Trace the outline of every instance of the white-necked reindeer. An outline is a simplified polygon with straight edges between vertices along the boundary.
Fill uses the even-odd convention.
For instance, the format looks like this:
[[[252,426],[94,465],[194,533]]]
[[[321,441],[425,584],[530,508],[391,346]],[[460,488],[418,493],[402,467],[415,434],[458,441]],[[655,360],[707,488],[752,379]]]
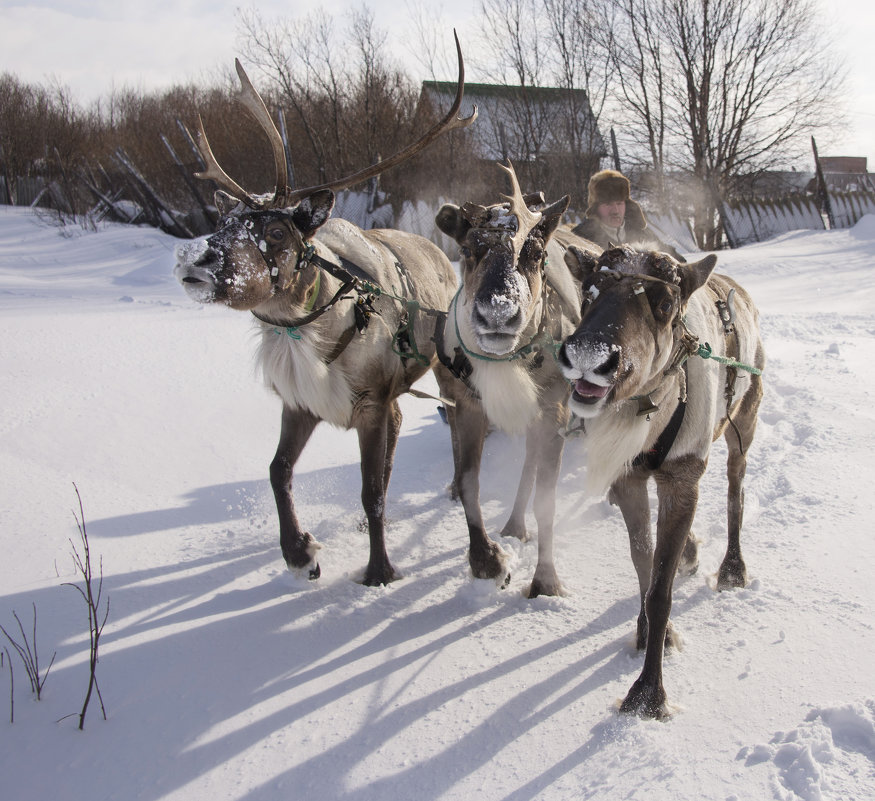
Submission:
[[[610,499],[620,508],[629,532],[631,549],[642,595],[637,631],[638,648],[647,647],[642,671],[622,703],[621,712],[659,718],[670,715],[662,680],[663,647],[674,643],[669,621],[673,579],[683,560],[693,570],[697,559],[691,528],[698,500],[698,484],[706,466],[712,442],[722,434],[728,446],[728,548],[717,577],[719,589],[744,586],[747,575],[740,548],[746,454],[753,439],[762,392],[761,374],[765,359],[759,332],[757,311],[749,295],[732,278],[712,273],[717,257],[710,255],[695,263],[679,264],[664,253],[637,253],[625,247],[608,250],[598,259],[572,247],[565,258],[582,282],[585,295],[579,328],[563,343],[559,356],[566,377],[575,383],[569,408],[584,421],[588,457],[587,484],[597,494],[610,487]],[[652,543],[647,483],[651,476],[656,482],[658,505],[655,552]]]
[[[261,331],[258,359],[266,381],[283,400],[281,435],[269,472],[278,510],[282,555],[290,568],[308,570],[312,579],[320,575],[315,538],[301,528],[295,510],[292,488],[293,467],[319,421],[357,430],[361,452],[362,500],[370,535],[370,556],[362,582],[367,585],[385,584],[398,577],[386,553],[384,534],[384,503],[401,422],[397,399],[436,362],[433,335],[438,311],[446,310],[455,290],[455,274],[446,256],[426,238],[393,230],[362,230],[341,219],[329,219],[334,203],[333,191],[361,182],[413,156],[445,132],[471,123],[476,115],[458,118],[464,86],[464,66],[457,38],[459,75],[456,101],[447,115],[417,142],[379,164],[327,185],[290,190],[283,143],[262,101],[237,61],[242,90],[241,98],[270,139],[274,152],[277,184],[273,196],[252,196],[223,172],[212,153],[201,124],[197,143],[208,168],[199,178],[212,178],[223,190],[215,194],[221,217],[216,234],[181,248],[175,274],[193,299],[253,312]],[[481,531],[471,528],[469,560],[474,576],[501,579],[506,572],[504,552]],[[437,364],[437,377],[443,393],[457,393],[456,382],[445,368]],[[466,440],[453,435],[454,456],[465,452]]]
[[[568,195],[545,207],[541,194],[523,196],[512,165],[499,165],[509,176],[513,193],[503,202],[486,207],[470,203],[443,206],[436,217],[437,226],[460,244],[462,259],[462,286],[449,309],[442,355],[471,390],[457,404],[481,407],[488,421],[510,433],[526,433],[526,459],[513,511],[502,533],[526,539],[524,513],[534,484],[535,494],[533,505],[538,531],[538,561],[528,596],[562,594],[562,588],[554,565],[552,547],[556,489],[564,441],[561,431],[568,420],[567,402],[570,389],[554,358],[559,343],[574,330],[580,318],[581,290],[564,261],[564,253],[571,243],[596,255],[600,248],[558,227],[569,202]],[[466,431],[465,436],[478,443],[477,458],[459,466],[459,491],[470,524],[483,528],[479,499],[480,456],[486,424],[483,420],[480,431]]]

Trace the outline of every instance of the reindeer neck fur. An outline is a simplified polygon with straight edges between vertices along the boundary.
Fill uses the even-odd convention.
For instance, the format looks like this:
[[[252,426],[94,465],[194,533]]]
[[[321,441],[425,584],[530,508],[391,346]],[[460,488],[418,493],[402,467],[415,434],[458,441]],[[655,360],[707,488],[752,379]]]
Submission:
[[[627,472],[636,456],[652,446],[669,421],[676,408],[680,391],[680,380],[676,374],[664,378],[650,394],[652,399],[659,409],[648,416],[638,414],[639,407],[636,400],[628,399],[609,405],[597,416],[585,420],[587,458],[586,486],[588,492],[601,496],[615,480]]]
[[[347,372],[339,362],[325,363],[326,355],[352,323],[352,311],[348,301],[338,304],[323,316],[308,325],[295,329],[289,329],[258,320],[260,336],[256,358],[266,385],[276,391],[289,407],[304,409],[334,425],[346,428],[350,425],[355,397]],[[305,297],[296,302],[280,296],[275,298],[261,310],[261,316],[269,320],[299,319],[306,314]],[[324,273],[320,278],[320,288],[313,304],[327,303],[339,287],[338,280]]]
[[[280,292],[256,310],[260,335],[256,356],[265,384],[276,391],[290,408],[301,408],[334,425],[346,428],[351,424],[355,398],[349,375],[341,360],[326,364],[325,359],[343,334],[353,323],[353,313],[350,301],[339,302],[319,319],[299,328],[285,328],[281,322],[303,318],[308,312],[308,307],[328,303],[340,286],[340,281],[322,270],[319,279],[319,289],[315,298],[308,298],[305,293],[297,293],[292,289]],[[318,241],[314,241],[319,256],[339,264],[333,253]],[[317,271],[318,267],[308,266],[305,271]]]
[[[488,354],[481,354],[484,358],[471,358],[472,371],[469,380],[480,396],[484,410],[491,423],[511,434],[523,434],[540,413],[539,402],[539,388],[524,359],[498,361]],[[451,353],[456,346],[463,344],[471,353],[478,354],[475,335],[470,323],[470,311],[464,292],[460,292],[450,306],[445,349]],[[523,334],[524,337],[534,337],[541,315],[543,299]],[[456,335],[456,325],[462,342]]]

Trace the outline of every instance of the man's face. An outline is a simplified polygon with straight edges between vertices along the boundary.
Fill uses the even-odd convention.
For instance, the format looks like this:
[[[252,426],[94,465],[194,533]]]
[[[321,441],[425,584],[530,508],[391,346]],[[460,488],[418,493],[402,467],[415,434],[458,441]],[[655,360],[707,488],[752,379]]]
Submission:
[[[597,215],[601,222],[613,228],[618,228],[623,224],[625,215],[625,201],[617,201],[608,203],[599,203],[596,210]]]

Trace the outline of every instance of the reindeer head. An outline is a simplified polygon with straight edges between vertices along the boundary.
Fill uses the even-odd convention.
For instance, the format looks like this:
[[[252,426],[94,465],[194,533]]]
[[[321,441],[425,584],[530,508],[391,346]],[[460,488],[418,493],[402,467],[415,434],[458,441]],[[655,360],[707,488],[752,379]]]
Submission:
[[[566,252],[566,264],[582,283],[584,298],[581,322],[574,334],[566,339],[559,353],[559,362],[565,376],[575,383],[570,402],[571,411],[581,418],[592,418],[601,413],[605,407],[655,390],[669,365],[680,337],[681,319],[691,295],[705,283],[714,268],[717,257],[710,255],[695,263],[680,264],[667,255],[655,252],[636,252],[627,247],[610,249],[596,259],[573,246]]]
[[[216,233],[183,246],[178,250],[175,274],[190,296],[202,303],[221,302],[235,309],[251,310],[281,293],[290,304],[304,304],[313,290],[318,276],[314,269],[298,270],[307,241],[330,216],[334,203],[334,194],[329,190],[321,190],[288,208],[253,210],[243,202],[220,190],[216,194],[216,204],[221,216]]]
[[[314,290],[319,274],[316,268],[302,269],[301,255],[308,246],[308,241],[329,218],[334,204],[334,191],[355,185],[413,157],[447,131],[468,126],[476,119],[477,109],[468,117],[459,117],[464,88],[464,65],[459,43],[456,37],[459,73],[455,101],[448,113],[418,140],[387,159],[344,178],[325,184],[299,189],[290,189],[284,143],[262,100],[237,59],[235,65],[241,85],[240,99],[268,136],[273,151],[276,171],[276,186],[272,195],[255,195],[247,192],[222,170],[212,152],[201,120],[199,120],[198,147],[207,168],[196,177],[214,180],[220,188],[215,195],[215,203],[220,216],[216,234],[179,248],[175,275],[192,297],[201,302],[223,302],[235,309],[253,309],[279,294],[290,304],[303,303]]]
[[[537,206],[543,206],[544,199],[540,193],[523,196],[512,165],[499,165],[510,177],[512,195],[503,196],[505,202],[486,207],[468,203],[460,207],[448,204],[441,208],[436,218],[438,228],[461,245],[463,294],[461,305],[465,310],[478,347],[487,354],[505,355],[513,350],[541,307],[547,244],[569,203],[568,195],[542,210],[533,210]]]

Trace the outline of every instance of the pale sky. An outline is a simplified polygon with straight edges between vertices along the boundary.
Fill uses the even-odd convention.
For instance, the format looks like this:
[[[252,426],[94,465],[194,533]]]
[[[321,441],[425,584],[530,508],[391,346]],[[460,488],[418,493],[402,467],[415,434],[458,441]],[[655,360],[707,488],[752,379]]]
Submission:
[[[8,70],[27,82],[45,82],[52,78],[71,88],[77,100],[86,103],[124,86],[150,90],[199,79],[222,67],[230,67],[239,50],[235,47],[236,27],[235,10],[249,0],[158,0],[131,2],[127,0],[41,0],[26,3],[0,0],[0,72]],[[870,171],[875,172],[875,5],[870,0],[831,0],[827,20],[850,69],[848,113],[849,125],[832,140],[819,140],[820,155],[868,156]],[[413,77],[419,77],[417,61],[410,51],[414,39],[407,0],[368,0],[378,27],[389,32],[388,46]],[[476,0],[440,0],[439,13],[451,48],[453,27],[457,27],[463,45]],[[307,10],[287,0],[259,0],[257,7],[265,19]],[[361,6],[359,0],[320,0],[320,6],[335,16]],[[799,164],[798,169],[812,169],[810,164]]]

